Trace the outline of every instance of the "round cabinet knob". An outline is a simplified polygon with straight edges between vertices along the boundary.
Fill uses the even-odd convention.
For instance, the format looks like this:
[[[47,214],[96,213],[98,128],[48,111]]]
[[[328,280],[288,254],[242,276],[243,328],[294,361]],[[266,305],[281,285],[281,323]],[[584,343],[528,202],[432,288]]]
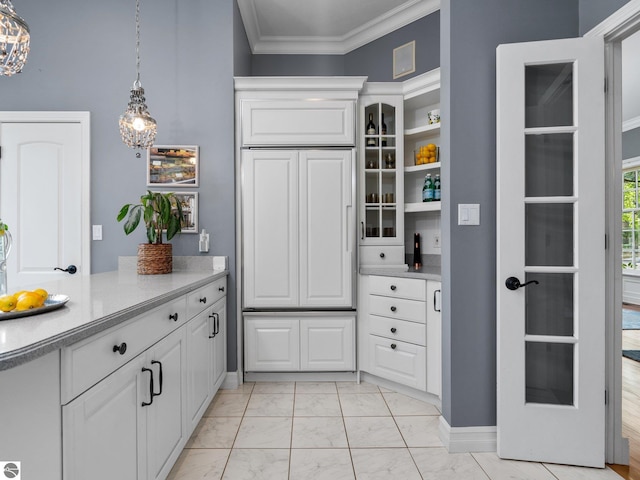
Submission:
[[[380,258],[384,259],[385,257],[385,253],[383,252],[381,252],[379,256],[380,256]]]
[[[391,285],[390,288],[393,292],[394,291],[397,289],[396,285]]]
[[[390,309],[392,312],[396,312],[397,308],[395,306],[391,306]]]
[[[174,314],[169,314],[169,319],[172,320],[177,321],[179,316],[177,312]]]
[[[199,299],[199,302],[204,303],[206,304],[207,300],[206,297],[203,297]]]
[[[223,286],[222,286],[217,289],[222,292],[226,291],[225,290],[225,287]]]
[[[393,327],[390,329],[391,333],[396,333],[397,329],[394,327]]]
[[[125,342],[124,342],[119,345],[114,345],[113,348],[113,353],[118,352],[121,354],[119,355],[124,355],[127,349],[127,346]]]
[[[397,345],[396,344],[392,344],[390,345],[391,349],[396,349]]]

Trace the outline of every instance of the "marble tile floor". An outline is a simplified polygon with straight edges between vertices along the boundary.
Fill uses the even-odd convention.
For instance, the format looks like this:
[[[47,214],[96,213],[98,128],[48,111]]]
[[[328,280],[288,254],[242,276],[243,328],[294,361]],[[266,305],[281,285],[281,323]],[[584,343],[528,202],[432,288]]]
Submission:
[[[372,480],[392,478],[402,480],[494,480],[512,479],[533,480],[618,480],[622,478],[610,469],[593,469],[547,464],[500,460],[495,453],[449,454],[439,439],[438,430],[440,412],[432,405],[369,383],[356,384],[352,382],[262,382],[245,384],[236,390],[221,390],[216,396],[185,447],[169,476],[168,480]]]

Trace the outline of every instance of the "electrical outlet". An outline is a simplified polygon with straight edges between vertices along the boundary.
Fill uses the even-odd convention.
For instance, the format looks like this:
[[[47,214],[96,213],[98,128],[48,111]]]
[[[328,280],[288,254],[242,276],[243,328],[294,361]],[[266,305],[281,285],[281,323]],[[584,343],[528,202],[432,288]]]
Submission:
[[[102,240],[102,225],[93,225],[92,228],[93,236],[92,234],[92,239],[95,240]]]
[[[436,233],[433,237],[433,247],[435,248],[439,248],[441,247],[440,238],[440,233]]]

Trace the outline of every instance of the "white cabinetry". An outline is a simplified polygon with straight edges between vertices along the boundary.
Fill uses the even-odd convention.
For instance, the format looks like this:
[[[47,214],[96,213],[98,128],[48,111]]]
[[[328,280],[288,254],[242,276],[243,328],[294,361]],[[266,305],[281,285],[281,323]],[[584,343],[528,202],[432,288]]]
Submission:
[[[186,295],[104,332],[62,350],[62,387],[63,471],[65,480],[129,478],[156,480],[165,479],[223,379],[225,370],[226,278],[221,278]]]
[[[278,371],[282,372],[311,371],[355,371],[355,314],[331,313],[308,315],[293,312],[291,313],[245,313],[245,371],[250,372]]]
[[[250,308],[327,307],[352,307],[352,279],[354,267],[352,241],[353,232],[348,231],[352,218],[352,150],[243,150],[242,155],[243,181],[243,204],[244,306]]]
[[[369,276],[368,281],[368,317],[365,324],[369,334],[361,337],[361,342],[366,342],[368,357],[364,359],[363,370],[378,376],[439,396],[441,380],[441,334],[439,310],[440,294],[439,282],[428,281],[420,279],[379,276]]]

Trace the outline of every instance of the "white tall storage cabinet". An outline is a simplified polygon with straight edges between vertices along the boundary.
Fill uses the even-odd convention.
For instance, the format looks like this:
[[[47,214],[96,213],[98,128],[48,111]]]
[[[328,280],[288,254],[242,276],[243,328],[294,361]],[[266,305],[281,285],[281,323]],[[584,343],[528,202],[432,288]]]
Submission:
[[[235,79],[236,96],[238,160],[237,173],[240,208],[239,263],[242,289],[241,293],[244,364],[244,372],[355,371],[356,228],[355,162],[357,99],[366,77],[250,77]]]

